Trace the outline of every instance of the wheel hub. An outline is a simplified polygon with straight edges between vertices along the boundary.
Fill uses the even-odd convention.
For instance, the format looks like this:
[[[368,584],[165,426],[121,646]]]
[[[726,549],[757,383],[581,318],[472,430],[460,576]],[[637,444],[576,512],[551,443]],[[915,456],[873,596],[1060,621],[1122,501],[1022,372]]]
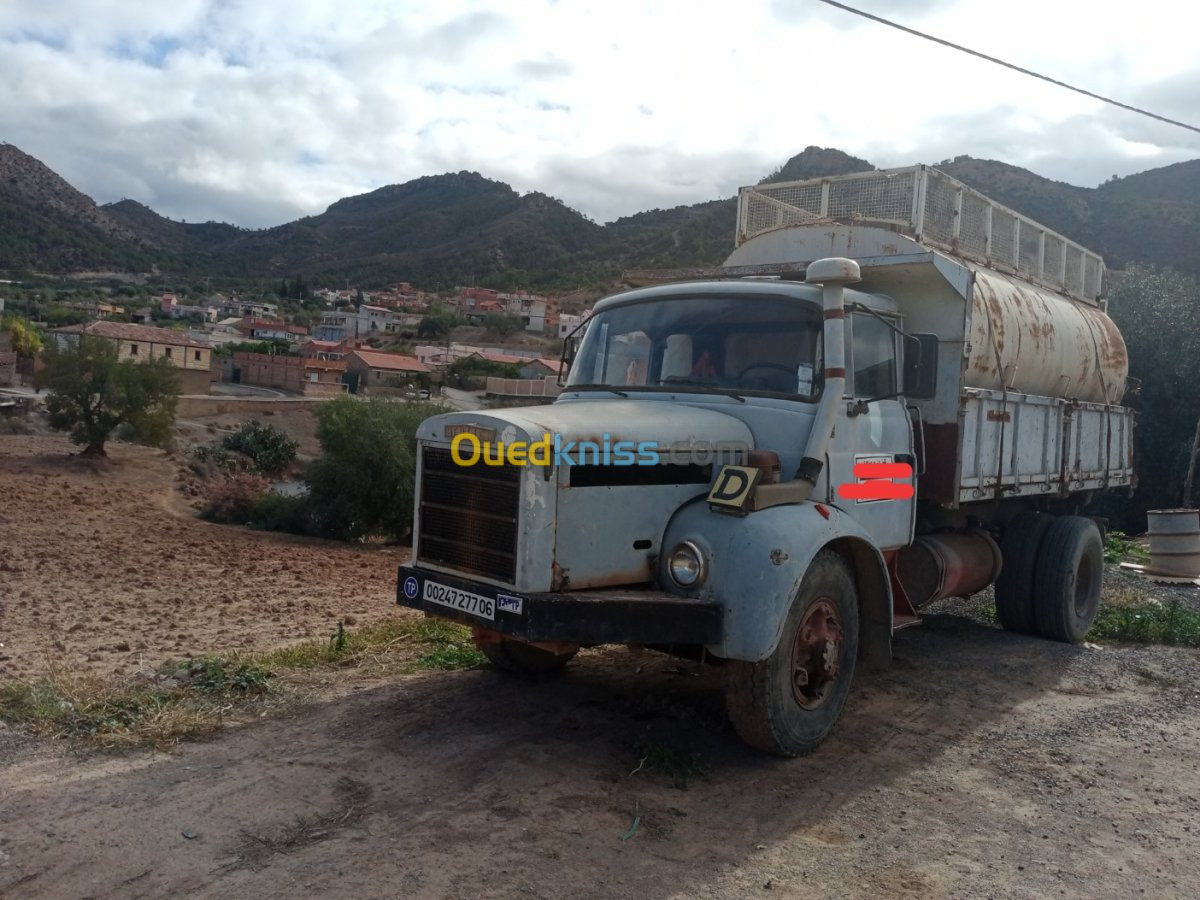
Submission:
[[[809,606],[797,630],[792,655],[792,683],[794,698],[803,709],[815,709],[825,702],[837,677],[840,667],[840,654],[843,637],[841,624],[836,605],[831,598],[819,598]]]

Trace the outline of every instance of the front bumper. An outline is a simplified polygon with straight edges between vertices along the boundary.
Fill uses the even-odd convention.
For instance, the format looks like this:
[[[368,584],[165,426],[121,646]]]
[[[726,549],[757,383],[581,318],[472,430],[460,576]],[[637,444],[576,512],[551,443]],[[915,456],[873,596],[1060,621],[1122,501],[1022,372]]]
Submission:
[[[412,566],[399,566],[396,603],[472,626],[487,628],[516,639],[531,642],[566,642],[582,644],[707,645],[720,643],[722,634],[722,608],[718,603],[679,597],[667,592],[626,588],[558,593],[521,593]],[[491,606],[468,598],[462,604],[483,610],[479,614],[427,599],[429,583],[491,601]]]

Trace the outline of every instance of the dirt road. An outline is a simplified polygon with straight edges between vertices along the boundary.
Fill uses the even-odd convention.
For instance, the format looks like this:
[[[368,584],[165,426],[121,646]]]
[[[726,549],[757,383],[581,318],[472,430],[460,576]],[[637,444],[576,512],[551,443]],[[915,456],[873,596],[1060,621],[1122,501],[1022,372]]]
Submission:
[[[380,684],[335,677],[317,703],[284,719],[259,720],[170,753],[74,758],[59,744],[38,744],[0,727],[0,897],[446,897],[595,898],[1193,896],[1200,875],[1200,654],[1159,647],[1079,648],[1014,637],[967,615],[961,603],[896,636],[896,663],[886,674],[862,674],[834,737],[810,758],[781,762],[744,750],[725,723],[718,671],[625,650],[585,651],[557,681],[523,682],[486,670],[407,676]],[[112,674],[207,650],[263,649],[326,631],[339,618],[370,619],[391,615],[397,550],[372,551],[200,523],[172,488],[176,464],[159,452],[117,445],[102,472],[66,457],[70,445],[59,437],[4,437],[0,456],[0,678],[32,676],[52,665]]]
[[[786,762],[744,751],[725,724],[715,672],[650,654],[585,652],[557,682],[520,682],[488,670],[414,676],[337,695],[288,720],[255,723],[173,754],[79,760],[10,746],[8,764],[0,768],[0,895],[16,897],[309,896],[346,897],[872,897],[1189,897],[1200,880],[1200,661],[1194,652],[1161,648],[1084,649],[1015,637],[956,615],[941,615],[897,636],[897,662],[888,673],[861,678],[834,737],[812,757]]]

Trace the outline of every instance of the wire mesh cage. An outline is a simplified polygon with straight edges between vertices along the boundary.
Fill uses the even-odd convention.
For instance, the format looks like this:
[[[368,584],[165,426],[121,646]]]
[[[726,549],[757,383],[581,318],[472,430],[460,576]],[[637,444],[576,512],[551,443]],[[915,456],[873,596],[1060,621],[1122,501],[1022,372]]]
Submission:
[[[1033,281],[1095,303],[1104,290],[1104,260],[1074,242],[997,203],[937,169],[919,166],[741,188],[739,196],[737,245],[764,232],[793,225],[825,221],[879,224],[898,229],[924,244],[1005,271],[1018,273]]]

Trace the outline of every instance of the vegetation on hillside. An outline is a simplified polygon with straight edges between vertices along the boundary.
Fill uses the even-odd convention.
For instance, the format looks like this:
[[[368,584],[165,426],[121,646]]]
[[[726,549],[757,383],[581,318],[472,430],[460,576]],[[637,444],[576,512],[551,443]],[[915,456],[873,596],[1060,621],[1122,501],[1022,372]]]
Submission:
[[[612,284],[625,269],[718,265],[732,249],[735,201],[726,199],[640,213],[600,226],[551,197],[536,193],[521,195],[507,185],[470,172],[430,176],[340,200],[324,212],[269,229],[252,230],[219,223],[174,222],[129,199],[100,208],[30,157],[11,147],[5,156],[17,182],[0,190],[0,256],[16,269],[62,271],[108,267],[145,272],[156,264],[163,271],[260,282],[260,290],[302,302],[311,289],[350,282],[369,288],[404,279],[430,291],[462,284],[558,291]],[[961,157],[939,163],[941,168],[1000,201],[1103,253],[1114,267],[1140,261],[1200,274],[1200,162],[1180,164],[1110,181],[1093,190],[1064,184],[1000,162]],[[767,176],[764,181],[794,180],[870,170],[871,164],[837,150],[809,147]],[[42,171],[38,191],[23,185],[26,170]]]

